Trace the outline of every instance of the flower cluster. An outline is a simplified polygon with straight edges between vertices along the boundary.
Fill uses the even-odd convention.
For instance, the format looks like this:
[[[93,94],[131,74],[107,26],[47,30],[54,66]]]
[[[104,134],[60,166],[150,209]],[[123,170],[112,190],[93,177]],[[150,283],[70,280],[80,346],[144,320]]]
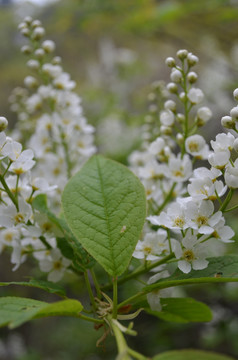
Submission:
[[[136,151],[131,154],[129,160],[131,168],[139,177],[145,186],[149,207],[148,223],[145,228],[143,240],[139,240],[133,256],[144,261],[155,262],[170,254],[180,270],[185,273],[189,273],[192,269],[199,270],[206,268],[209,262],[207,258],[212,254],[214,241],[224,243],[231,242],[235,232],[225,224],[224,212],[234,208],[227,209],[232,197],[234,189],[238,187],[238,159],[233,160],[238,149],[238,139],[234,136],[238,131],[238,105],[232,109],[229,116],[223,117],[221,121],[223,126],[227,128],[230,132],[218,134],[210,147],[203,136],[196,132],[208,122],[212,116],[212,112],[208,107],[200,105],[204,97],[202,90],[196,86],[198,76],[192,69],[198,62],[198,57],[185,50],[178,50],[177,59],[170,57],[166,59],[167,66],[171,68],[170,81],[166,86],[161,83],[153,84],[153,90],[149,97],[151,103],[149,108],[150,113],[146,118],[146,123],[143,146],[141,151]],[[148,136],[149,124],[157,121],[157,137]],[[155,269],[159,274],[165,271],[163,266]],[[234,98],[238,101],[238,88],[234,92]],[[161,97],[164,101],[161,105]]]
[[[63,70],[60,57],[53,55],[55,48],[54,42],[50,40],[43,40],[45,31],[40,22],[27,17],[19,26],[20,32],[27,38],[28,43],[22,47],[22,51],[28,58],[27,65],[33,74],[24,78],[24,83],[25,87],[19,87],[14,90],[10,98],[11,105],[11,109],[17,113],[18,117],[18,123],[17,128],[20,132],[20,136],[22,140],[28,138],[29,140],[27,144],[33,149],[38,165],[33,172],[38,176],[45,176],[47,173],[47,179],[50,184],[58,185],[59,195],[68,180],[96,150],[94,144],[93,127],[87,123],[82,111],[81,100],[74,90],[76,83],[71,79],[69,74]]]
[[[69,74],[63,71],[60,58],[51,56],[56,46],[52,40],[43,40],[45,31],[40,22],[27,17],[19,26],[20,31],[27,39],[29,43],[22,47],[22,52],[28,56],[27,66],[34,74],[23,79],[25,87],[15,89],[10,97],[11,109],[18,115],[18,122],[12,136],[21,142],[15,141],[4,133],[8,121],[2,116],[0,120],[0,252],[6,248],[11,249],[11,260],[15,271],[31,254],[38,262],[41,270],[48,273],[48,281],[59,281],[67,268],[71,267],[71,260],[63,256],[58,246],[57,239],[63,235],[46,216],[36,211],[32,206],[33,199],[40,194],[47,194],[51,209],[58,210],[61,193],[69,177],[78,170],[87,159],[95,152],[94,139],[94,128],[88,124],[83,114],[79,96],[74,92],[75,82],[71,80]],[[22,143],[30,148],[24,151]]]

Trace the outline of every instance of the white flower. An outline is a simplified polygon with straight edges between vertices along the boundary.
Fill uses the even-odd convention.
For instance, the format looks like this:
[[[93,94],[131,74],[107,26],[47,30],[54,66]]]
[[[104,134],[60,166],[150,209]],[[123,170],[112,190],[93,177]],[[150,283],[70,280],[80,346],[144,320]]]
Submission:
[[[133,254],[134,257],[138,259],[145,259],[149,261],[150,260],[152,261],[158,259],[158,255],[160,255],[168,252],[169,248],[167,240],[167,233],[164,229],[160,229],[156,232],[152,233],[152,232],[148,233],[145,235],[145,239],[142,241],[139,240],[135,250]]]
[[[214,206],[211,200],[202,200],[201,202],[197,203],[193,201],[187,202],[185,212],[188,219],[188,223],[191,228],[197,230],[198,230],[199,233],[204,234],[210,234],[214,231],[214,227],[222,217],[222,212],[218,211],[219,212],[214,213]]]
[[[193,178],[190,178],[191,185],[190,183],[187,188],[188,189],[188,193],[197,201],[202,200],[215,200],[217,199],[217,195],[220,197],[224,195],[227,189],[227,185],[225,187],[222,181],[214,181],[209,177],[197,177]]]
[[[204,95],[201,89],[197,88],[191,88],[188,92],[188,98],[192,104],[198,104],[203,100],[204,96]]]
[[[35,161],[33,160],[34,154],[32,150],[30,149],[26,150],[24,150],[19,156],[11,165],[9,169],[11,171],[18,175],[22,174],[28,171],[35,165]]]
[[[6,156],[12,161],[16,161],[20,155],[22,151],[22,145],[18,142],[14,141],[11,139],[7,138],[8,141],[5,144],[2,149],[2,154]]]
[[[235,242],[233,241],[235,240],[231,240],[234,236],[235,234],[233,230],[229,226],[225,225],[225,219],[222,217],[219,221],[213,228],[214,228],[214,232],[211,234],[212,238],[217,239],[225,243]],[[210,241],[210,238],[209,239]]]
[[[58,248],[50,250],[50,254],[48,258],[40,261],[39,264],[41,271],[45,272],[49,272],[48,279],[48,281],[57,282],[62,278],[68,266],[70,265],[71,261],[63,256],[60,251]]]
[[[15,228],[7,228],[9,229],[4,229],[0,231],[0,242],[3,244],[8,246],[12,246],[13,242],[19,240],[20,234],[19,229]]]
[[[225,151],[225,152],[229,151],[233,149],[233,145],[235,140],[235,137],[230,133],[224,134],[226,133],[221,133],[216,136],[216,140],[215,141],[211,140],[211,145],[214,151],[217,152]]]
[[[14,226],[19,227],[26,223],[31,219],[32,215],[32,207],[21,198],[19,198],[18,207],[19,205],[19,210],[18,212],[15,206],[16,205],[11,204],[7,206],[1,206],[0,211],[0,225],[7,228],[11,228]]]
[[[192,172],[192,164],[190,159],[188,155],[186,153],[185,156],[181,159],[180,153],[177,157],[173,156],[171,156],[169,160],[168,165],[165,169],[165,175],[169,178],[177,182],[186,181],[190,176]]]
[[[206,245],[202,244],[197,240],[197,236],[192,234],[191,230],[189,229],[186,234],[182,241],[182,245],[178,242],[176,243],[174,251],[176,258],[179,259],[178,263],[178,267],[181,271],[185,273],[189,273],[193,267],[194,270],[202,270],[208,266],[208,262],[209,261],[205,260],[206,256]]]
[[[221,151],[211,152],[208,157],[208,160],[211,166],[218,169],[223,169],[229,161],[230,157],[230,151],[228,150],[224,151]]]
[[[189,137],[188,137],[185,142],[186,151],[197,158],[202,159],[207,159],[207,158],[209,154],[209,148],[205,140],[202,136],[198,135],[193,135]]]
[[[155,290],[151,292],[147,295],[147,300],[149,304],[152,311],[161,311],[162,307],[161,308],[160,298],[167,297],[171,297],[172,290],[170,287],[169,289]],[[148,282],[147,282],[149,285],[154,283],[161,279],[169,277],[170,274],[169,273],[167,270],[163,270],[149,278]]]
[[[228,163],[226,167],[224,178],[225,178],[225,181],[228,187],[233,188],[233,189],[238,188],[238,159],[236,159],[233,167],[232,165]]]
[[[150,144],[148,149],[149,153],[153,154],[154,155],[159,155],[164,152],[165,143],[164,139],[162,137],[158,137],[157,139]]]
[[[190,226],[187,222],[187,218],[185,213],[185,209],[183,205],[178,203],[173,203],[168,207],[167,212],[163,212],[158,216],[149,216],[147,219],[154,225],[164,226],[171,229],[178,230],[184,230],[186,229]]]

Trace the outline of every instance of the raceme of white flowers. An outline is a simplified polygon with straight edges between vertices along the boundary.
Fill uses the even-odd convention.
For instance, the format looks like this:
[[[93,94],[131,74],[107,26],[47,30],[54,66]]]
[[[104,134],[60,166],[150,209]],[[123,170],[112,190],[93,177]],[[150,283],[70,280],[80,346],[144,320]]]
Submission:
[[[41,270],[48,273],[48,281],[59,281],[70,266],[72,262],[63,256],[57,246],[56,237],[62,235],[56,232],[52,223],[44,216],[34,211],[31,204],[33,199],[40,194],[47,194],[51,209],[58,211],[61,193],[68,180],[96,150],[94,143],[94,128],[88,124],[83,114],[79,96],[73,90],[76,84],[71,80],[70,75],[63,70],[60,58],[53,55],[55,44],[50,40],[43,40],[45,31],[40,22],[27,17],[19,26],[20,32],[27,38],[27,44],[22,47],[22,52],[28,56],[27,65],[32,73],[24,79],[24,87],[19,87],[14,90],[10,98],[11,108],[17,115],[18,122],[12,136],[21,142],[15,141],[4,133],[8,123],[6,118],[0,117],[0,159],[1,163],[0,182],[0,252],[6,249],[12,249],[11,260],[15,271],[31,254],[38,262]],[[23,150],[22,142],[27,149]]]
[[[237,157],[238,145],[238,105],[230,111],[230,115],[222,118],[221,123],[229,131],[217,135],[210,148],[203,136],[197,133],[200,128],[207,123],[212,116],[211,110],[206,106],[200,105],[204,97],[202,90],[195,86],[198,76],[192,69],[198,62],[198,58],[186,50],[178,50],[177,55],[177,60],[171,57],[166,59],[166,63],[171,69],[170,82],[166,85],[160,82],[152,83],[152,91],[148,98],[150,102],[149,111],[144,129],[142,150],[133,152],[129,158],[131,169],[138,175],[145,187],[149,206],[148,222],[145,227],[143,239],[139,241],[132,256],[143,261],[157,261],[173,252],[178,267],[183,273],[188,273],[192,270],[201,270],[208,266],[208,257],[214,255],[213,251],[218,242],[223,243],[233,242],[234,231],[225,224],[224,212],[233,209],[228,207],[233,193],[238,186],[238,161]],[[161,310],[159,298],[164,295],[158,291],[148,296],[148,300],[153,310]],[[153,270],[158,273],[149,279],[148,284],[170,275],[163,265]],[[234,92],[234,99],[238,101],[238,88]],[[153,127],[156,123],[156,136],[153,137]],[[199,159],[199,168],[197,164]]]
[[[220,122],[229,132],[218,134],[209,147],[203,136],[196,132],[212,118],[211,109],[201,104],[204,98],[203,92],[195,85],[198,77],[193,68],[198,62],[198,58],[186,50],[178,50],[176,60],[170,56],[165,62],[171,69],[170,82],[166,85],[161,82],[154,83],[148,98],[150,102],[149,111],[144,128],[142,150],[133,152],[129,158],[131,168],[141,180],[145,188],[148,201],[148,216],[143,235],[132,256],[144,262],[157,261],[170,254],[174,254],[172,261],[183,273],[206,268],[209,262],[208,257],[212,254],[214,243],[228,243],[233,241],[234,231],[226,224],[224,213],[232,209],[229,205],[234,191],[238,186],[238,160],[236,156],[238,149],[238,106],[233,107],[228,116],[224,116]],[[22,47],[22,52],[28,56],[27,66],[33,73],[24,79],[24,87],[15,89],[10,97],[11,109],[18,115],[18,124],[12,135],[17,141],[5,134],[7,119],[0,117],[0,159],[1,163],[0,182],[0,251],[12,248],[11,259],[15,270],[31,255],[38,261],[40,269],[48,274],[48,281],[59,281],[71,264],[70,260],[64,257],[57,245],[57,236],[63,235],[56,232],[54,226],[47,218],[32,208],[32,200],[39,194],[47,194],[51,209],[59,210],[58,205],[61,193],[67,181],[96,150],[94,143],[93,127],[84,118],[79,96],[73,90],[76,84],[63,69],[60,58],[53,55],[55,44],[50,40],[43,40],[45,31],[40,22],[27,17],[19,26],[20,31],[26,38],[28,43]],[[148,280],[149,284],[170,275],[166,265],[152,269],[157,273]],[[162,292],[148,294],[148,300],[153,310],[159,310]],[[238,101],[238,88],[234,92],[234,98]],[[24,139],[29,139],[25,144]]]

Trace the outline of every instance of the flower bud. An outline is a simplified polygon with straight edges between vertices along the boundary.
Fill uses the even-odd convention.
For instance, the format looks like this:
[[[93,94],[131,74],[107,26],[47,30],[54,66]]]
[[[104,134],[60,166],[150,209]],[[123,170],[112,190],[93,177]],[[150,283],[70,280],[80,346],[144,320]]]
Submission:
[[[43,27],[36,27],[33,32],[32,34],[32,38],[35,40],[39,40],[45,35],[45,31]]]
[[[52,63],[53,65],[57,65],[61,64],[62,60],[61,61],[61,57],[57,56],[52,59]]]
[[[191,67],[197,64],[199,60],[197,56],[196,56],[191,53],[189,53],[187,57],[187,61],[189,66]]]
[[[34,55],[35,53],[35,55],[38,59],[42,59],[45,55],[45,51],[41,48],[37,48],[39,49],[36,49]]]
[[[184,138],[182,134],[181,133],[177,133],[176,137],[178,144],[181,144],[179,145],[183,144]]]
[[[51,40],[45,40],[42,44],[42,48],[44,49],[46,53],[52,53],[55,49],[55,43]]]
[[[31,25],[32,25],[33,28],[40,27],[41,27],[42,24],[41,21],[36,19],[36,20],[33,21]]]
[[[172,131],[171,127],[162,125],[160,128],[161,134],[164,135],[170,136],[172,133]]]
[[[234,99],[237,100],[238,100],[238,88],[236,88],[233,93]]]
[[[196,82],[198,78],[197,74],[194,72],[189,72],[187,76],[187,78],[189,82],[190,83],[192,84]]]
[[[223,116],[221,120],[221,125],[225,128],[230,129],[234,129],[235,127],[235,120],[230,116]]]
[[[238,106],[234,107],[230,110],[230,116],[235,119],[238,120]]]
[[[173,112],[177,111],[176,110],[176,105],[175,101],[171,100],[167,100],[164,104],[165,109],[167,110],[171,110]]]
[[[173,112],[170,110],[164,110],[166,111],[161,111],[160,115],[160,119],[161,123],[165,126],[171,127],[174,123],[175,118]]]
[[[170,75],[171,80],[176,83],[179,83],[180,82],[182,78],[182,74],[178,69],[174,68],[173,67]]]
[[[7,125],[8,127],[8,122],[6,118],[4,117],[0,117],[0,132],[1,132],[6,129]]]
[[[173,57],[168,57],[167,59],[166,57],[165,63],[167,66],[172,68],[173,67],[176,65],[175,60]]]
[[[178,91],[178,86],[173,82],[171,82],[167,84],[167,90],[171,93],[176,94]]]
[[[20,31],[23,36],[28,37],[30,36],[30,30],[28,28],[24,28]]]
[[[28,45],[24,45],[23,47],[22,45],[21,52],[26,55],[30,55],[32,52],[32,48]]]
[[[184,60],[186,57],[187,59],[188,51],[184,49],[180,49],[182,50],[178,50],[176,54],[177,56],[180,60]]]
[[[197,114],[197,126],[202,126],[211,118],[212,114],[211,110],[207,107],[202,107],[198,109]]]
[[[27,76],[26,78],[25,76],[24,82],[25,86],[30,89],[36,88],[38,86],[38,82],[35,78],[31,76]]]
[[[28,16],[26,16],[23,21],[28,25],[30,25],[31,24],[33,20],[32,17]]]
[[[183,123],[185,121],[185,117],[184,114],[178,113],[177,115],[177,119],[179,123]]]
[[[36,60],[32,59],[27,62],[27,66],[32,70],[38,70],[40,66],[39,62]]]
[[[185,101],[186,97],[186,96],[185,92],[181,92],[179,95],[180,100],[183,102]]]
[[[201,89],[197,88],[193,88],[189,90],[188,94],[188,98],[192,104],[198,104],[203,100],[204,96],[204,95]]]
[[[27,24],[25,22],[21,22],[18,26],[18,30],[21,31],[23,29],[27,28]]]

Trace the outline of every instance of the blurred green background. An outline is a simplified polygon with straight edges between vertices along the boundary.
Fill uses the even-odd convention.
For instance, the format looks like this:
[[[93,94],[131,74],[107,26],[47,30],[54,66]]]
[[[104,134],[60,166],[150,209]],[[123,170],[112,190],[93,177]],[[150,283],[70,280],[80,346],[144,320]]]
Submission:
[[[149,104],[147,98],[151,90],[151,83],[158,80],[169,81],[169,71],[164,64],[166,56],[174,56],[179,48],[186,48],[199,57],[200,61],[195,70],[199,76],[198,84],[207,96],[203,104],[213,110],[213,118],[204,129],[204,135],[209,141],[221,130],[220,121],[221,116],[226,115],[235,104],[232,95],[233,88],[238,87],[238,0],[69,0],[58,1],[47,6],[37,6],[27,1],[15,3],[5,0],[0,3],[0,114],[7,117],[12,128],[16,120],[10,109],[8,99],[14,87],[23,84],[23,79],[29,72],[25,65],[26,60],[19,48],[26,42],[17,31],[17,25],[27,14],[40,19],[46,29],[47,37],[55,41],[57,48],[56,54],[62,57],[64,68],[77,83],[77,92],[82,98],[82,103],[87,120],[96,127],[96,141],[100,152],[118,160],[125,162],[132,149],[136,148],[140,142],[141,129]],[[139,337],[128,340],[134,348],[149,356],[169,349],[192,348],[199,348],[221,352],[238,358],[238,289],[235,284],[217,286],[189,287],[185,290],[187,295],[203,301],[212,307],[215,319],[209,324],[183,324],[167,323],[142,314],[135,322],[135,328],[139,330]],[[74,319],[53,319],[37,320],[13,331],[0,328],[0,360],[80,360],[115,359],[116,354],[113,339],[107,339],[103,348],[96,348],[95,343],[102,334],[102,329],[95,331],[92,326]],[[32,263],[24,264],[16,273],[12,273],[9,258],[5,254],[0,257],[0,281],[25,280],[27,276],[40,276]],[[73,275],[68,275],[63,282],[72,297],[84,299],[85,295],[82,286]],[[0,290],[1,295],[16,295],[29,296],[45,300],[45,293],[12,287]],[[238,226],[235,214],[227,221],[238,232]],[[237,252],[237,245],[227,245],[227,252]],[[126,296],[126,288],[122,296]],[[47,300],[55,300],[52,296]]]

